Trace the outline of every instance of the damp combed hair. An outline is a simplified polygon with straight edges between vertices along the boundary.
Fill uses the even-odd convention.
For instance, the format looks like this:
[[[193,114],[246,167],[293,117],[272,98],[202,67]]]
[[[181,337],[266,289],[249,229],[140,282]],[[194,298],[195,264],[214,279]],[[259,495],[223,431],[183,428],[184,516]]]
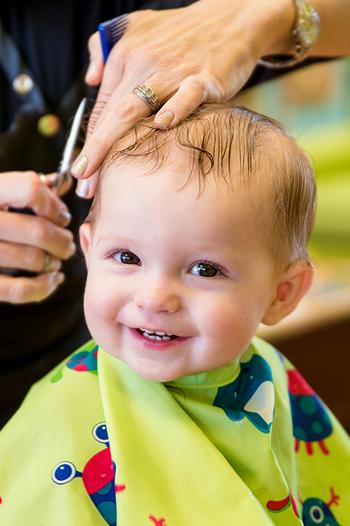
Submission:
[[[260,184],[262,188],[270,187],[269,195],[271,200],[271,246],[276,259],[287,257],[289,262],[298,259],[308,259],[307,244],[314,222],[316,203],[316,188],[314,174],[311,163],[308,157],[278,121],[246,108],[225,104],[204,104],[177,126],[167,130],[158,129],[153,126],[153,117],[142,119],[111,148],[102,167],[100,177],[114,163],[120,164],[144,161],[148,168],[146,173],[152,173],[165,164],[176,147],[188,152],[189,161],[188,180],[197,175],[199,194],[203,191],[207,178],[212,176],[219,180],[223,180],[234,189],[240,185],[248,186]],[[99,192],[97,193],[87,221],[92,221],[98,210]],[[257,207],[257,215],[262,208]]]

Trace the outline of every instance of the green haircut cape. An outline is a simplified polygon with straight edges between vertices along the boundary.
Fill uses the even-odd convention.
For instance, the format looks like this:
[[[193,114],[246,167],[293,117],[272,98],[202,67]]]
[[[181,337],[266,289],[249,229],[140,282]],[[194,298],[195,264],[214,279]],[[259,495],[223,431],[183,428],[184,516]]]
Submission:
[[[0,434],[0,524],[4,526],[281,526],[319,526],[350,525],[350,443],[348,435],[295,368],[278,352],[261,340],[255,339],[240,358],[219,369],[180,378],[167,384],[143,380],[126,365],[90,341],[33,387],[20,409]]]

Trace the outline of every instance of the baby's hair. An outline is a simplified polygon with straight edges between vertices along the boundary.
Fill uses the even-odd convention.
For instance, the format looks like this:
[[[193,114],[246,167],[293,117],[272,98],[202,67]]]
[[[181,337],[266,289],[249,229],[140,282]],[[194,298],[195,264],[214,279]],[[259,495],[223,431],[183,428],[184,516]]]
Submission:
[[[309,260],[307,249],[307,242],[313,226],[316,204],[316,188],[313,170],[309,159],[278,121],[243,107],[226,104],[207,104],[200,107],[176,127],[166,130],[156,129],[153,124],[153,116],[140,121],[111,148],[101,169],[100,178],[113,163],[119,164],[137,162],[145,162],[148,168],[146,173],[152,174],[169,160],[173,161],[174,148],[181,148],[189,153],[188,182],[194,175],[198,175],[199,195],[204,189],[208,176],[214,176],[217,181],[224,180],[233,190],[242,185],[246,187],[259,185],[264,195],[268,195],[271,203],[270,208],[271,230],[269,225],[269,237],[275,261],[291,261],[299,259]],[[97,193],[87,221],[92,222],[98,210],[99,192]],[[257,215],[264,209],[257,202]],[[263,205],[266,211],[266,201]]]

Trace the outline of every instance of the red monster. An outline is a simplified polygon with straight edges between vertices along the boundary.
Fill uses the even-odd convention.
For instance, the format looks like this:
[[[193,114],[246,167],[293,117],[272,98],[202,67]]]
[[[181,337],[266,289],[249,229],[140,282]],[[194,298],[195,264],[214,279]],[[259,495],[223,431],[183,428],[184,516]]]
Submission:
[[[287,372],[288,376],[288,387],[291,404],[293,427],[293,432],[295,439],[295,451],[298,452],[300,448],[300,442],[305,442],[306,451],[309,455],[313,455],[313,443],[317,443],[322,452],[328,456],[329,451],[324,441],[324,439],[331,435],[333,430],[331,421],[323,404],[309,385],[296,369],[292,369]]]

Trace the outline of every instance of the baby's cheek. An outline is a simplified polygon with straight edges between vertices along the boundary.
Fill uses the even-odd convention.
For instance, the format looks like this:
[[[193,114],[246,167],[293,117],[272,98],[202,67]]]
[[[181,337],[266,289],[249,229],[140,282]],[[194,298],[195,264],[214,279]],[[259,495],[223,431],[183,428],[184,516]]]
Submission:
[[[236,305],[229,302],[225,302],[215,306],[211,309],[207,311],[203,321],[203,325],[206,329],[208,336],[214,340],[221,341],[223,345],[232,346],[232,350],[235,354],[243,351],[249,343],[251,339],[254,335],[256,330],[256,321],[254,316],[252,316],[250,311],[240,304]]]
[[[97,320],[101,323],[115,318],[116,300],[117,296],[109,279],[104,278],[100,275],[96,275],[89,273],[86,284],[84,296],[84,307],[85,313],[88,323]]]

